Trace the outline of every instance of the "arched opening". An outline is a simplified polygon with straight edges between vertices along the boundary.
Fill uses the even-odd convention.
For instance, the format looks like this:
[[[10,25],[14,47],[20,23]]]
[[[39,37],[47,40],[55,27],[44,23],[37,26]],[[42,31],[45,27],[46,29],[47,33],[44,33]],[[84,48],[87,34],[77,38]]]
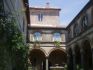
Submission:
[[[45,62],[46,57],[45,56],[44,52],[39,49],[34,49],[30,51],[30,56],[29,54],[30,58],[30,61],[32,65],[32,70],[45,70],[46,69],[45,66],[46,65]]]
[[[35,32],[34,35],[33,40],[36,41],[41,41],[42,40],[42,36],[40,32]]]
[[[58,32],[57,32],[53,34],[53,41],[61,41],[61,34]]]
[[[90,43],[88,40],[85,40],[83,43],[83,58],[84,70],[91,70],[92,68],[92,53]]]
[[[74,25],[73,30],[74,35],[73,33],[74,37],[75,37],[80,33],[80,29],[77,21]]]
[[[68,66],[67,70],[73,70],[73,55],[72,50],[73,49],[69,48],[68,53]]]
[[[56,66],[58,68],[59,67],[63,69],[64,69],[64,65],[66,64],[67,55],[64,51],[60,49],[55,49],[57,50],[53,50],[49,55],[49,70],[54,67],[56,70]]]
[[[87,14],[83,16],[81,20],[81,25],[82,29],[81,30],[83,31],[87,29],[88,25],[88,15]]]
[[[74,52],[75,50],[75,66],[76,70],[81,68],[81,58],[80,49],[78,45],[75,45]]]

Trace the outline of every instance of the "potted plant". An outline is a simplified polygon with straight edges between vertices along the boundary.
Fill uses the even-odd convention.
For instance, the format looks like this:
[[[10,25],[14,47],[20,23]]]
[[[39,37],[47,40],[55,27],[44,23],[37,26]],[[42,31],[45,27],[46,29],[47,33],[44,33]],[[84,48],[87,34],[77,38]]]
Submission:
[[[54,45],[57,47],[61,47],[60,46],[61,43],[58,41],[54,41]]]

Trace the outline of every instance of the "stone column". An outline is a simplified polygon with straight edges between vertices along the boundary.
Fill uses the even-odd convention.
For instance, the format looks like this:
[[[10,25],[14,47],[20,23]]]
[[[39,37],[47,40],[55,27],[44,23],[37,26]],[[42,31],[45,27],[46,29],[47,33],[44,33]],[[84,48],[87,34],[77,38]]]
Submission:
[[[67,54],[67,70],[70,70],[69,65],[70,67],[70,56],[71,55]]]
[[[83,49],[80,50],[81,56],[81,66],[84,70],[84,54]]]
[[[48,70],[48,58],[46,58],[46,70]]]
[[[92,49],[92,70],[93,68],[93,47]]]
[[[91,37],[91,41],[90,44],[91,42],[90,46],[91,44],[91,48],[92,58],[92,70],[93,68],[93,37]],[[91,10],[93,11],[93,9]],[[92,13],[93,16],[93,12]]]
[[[75,51],[73,51],[73,70],[76,70],[76,60],[75,55]]]

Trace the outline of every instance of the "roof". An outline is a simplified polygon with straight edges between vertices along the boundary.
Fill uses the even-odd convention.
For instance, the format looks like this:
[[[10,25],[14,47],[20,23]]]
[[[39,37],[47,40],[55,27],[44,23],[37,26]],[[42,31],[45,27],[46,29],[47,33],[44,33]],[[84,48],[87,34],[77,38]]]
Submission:
[[[50,24],[31,24],[31,27],[50,27],[59,28],[63,27],[61,28],[66,28],[60,24],[52,24],[54,25]]]
[[[60,10],[58,11],[62,10],[60,8],[56,8],[50,7],[49,8],[45,7],[30,7],[30,9],[41,10]]]
[[[59,26],[55,25],[56,26],[50,25],[44,25],[46,24],[42,25],[29,25],[31,24],[27,25],[31,28],[56,28],[54,29],[58,28],[61,29],[59,28],[64,29],[66,28],[60,25]]]

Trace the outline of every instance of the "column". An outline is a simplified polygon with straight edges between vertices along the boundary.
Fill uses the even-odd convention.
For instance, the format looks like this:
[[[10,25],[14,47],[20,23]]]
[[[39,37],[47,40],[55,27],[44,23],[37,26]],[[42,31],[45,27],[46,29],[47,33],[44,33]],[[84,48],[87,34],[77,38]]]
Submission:
[[[48,58],[46,58],[46,70],[48,70]]]
[[[92,70],[93,68],[93,47],[92,49]]]
[[[91,42],[90,43],[91,47],[92,59],[92,70],[93,68],[93,38],[91,38]],[[93,11],[93,9],[91,10]],[[93,12],[92,13],[93,16]]]
[[[80,50],[81,56],[81,66],[84,70],[84,54],[82,49]]]
[[[71,54],[67,54],[67,70],[71,70],[70,63],[71,63],[70,58],[71,60],[70,55]]]
[[[75,50],[73,53],[73,70],[76,70],[76,61],[75,54]]]

